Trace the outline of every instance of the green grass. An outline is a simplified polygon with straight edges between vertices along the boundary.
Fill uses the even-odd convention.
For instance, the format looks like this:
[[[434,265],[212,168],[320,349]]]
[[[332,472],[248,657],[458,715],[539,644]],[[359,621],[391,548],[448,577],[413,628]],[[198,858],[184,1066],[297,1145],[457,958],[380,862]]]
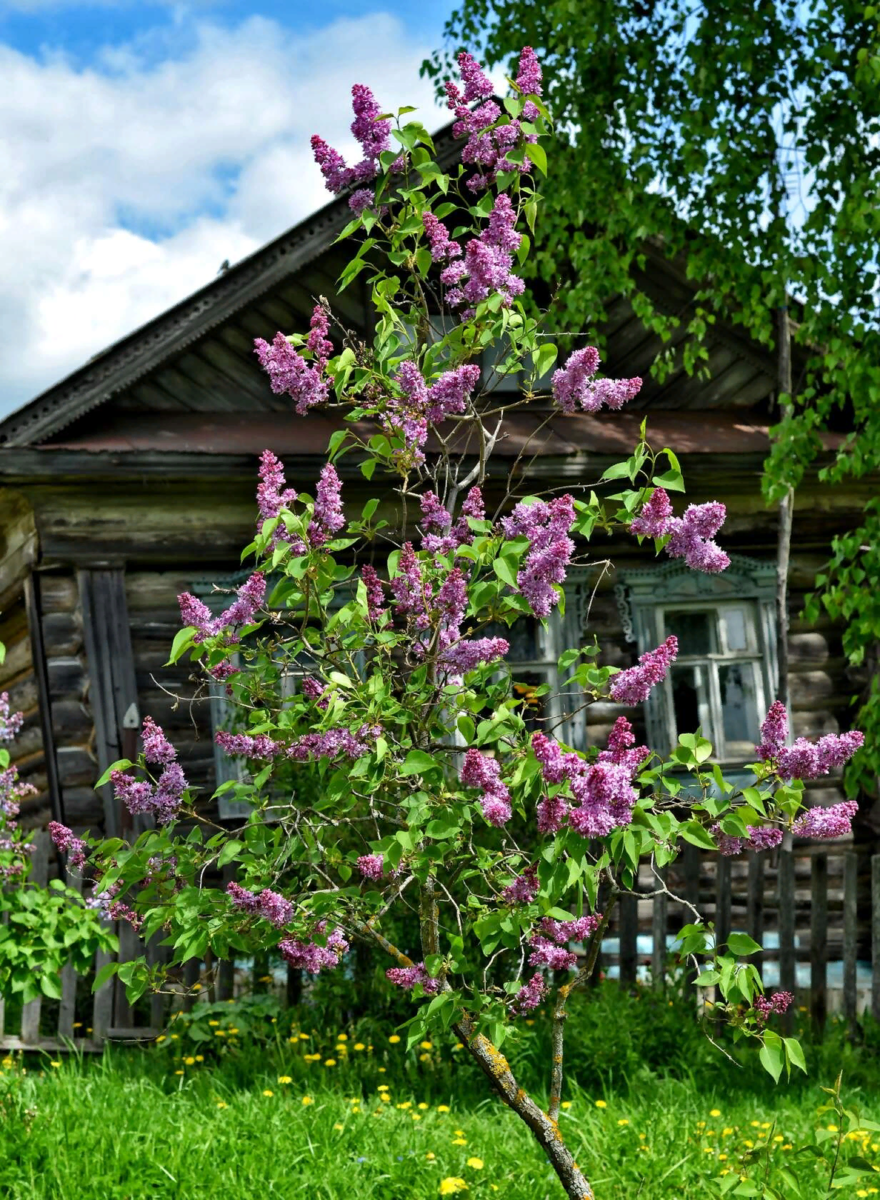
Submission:
[[[516,1118],[484,1093],[484,1083],[450,1042],[407,1052],[391,1030],[363,1023],[338,1040],[339,1030],[312,1029],[315,1012],[299,1014],[308,1036],[232,1005],[216,1026],[206,1009],[198,1021],[177,1023],[178,1036],[148,1050],[114,1050],[98,1060],[7,1059],[0,1069],[0,1196],[14,1200],[195,1200],[204,1197],[315,1197],[327,1200],[425,1200],[438,1196],[444,1179],[463,1179],[468,1199],[542,1200],[563,1195],[545,1158]],[[835,1115],[821,1110],[836,1067],[844,1062],[844,1099],[866,1118],[880,1118],[876,1053],[849,1047],[838,1033],[812,1054],[816,1075],[777,1089],[750,1066],[740,1071],[693,1039],[691,1021],[671,1015],[657,1038],[674,1037],[666,1053],[671,1073],[638,1066],[631,1039],[658,1023],[610,990],[573,1014],[568,1038],[573,1066],[586,1061],[598,1029],[605,1040],[604,1078],[570,1085],[559,1125],[597,1191],[597,1200],[694,1200],[726,1194],[760,1196],[765,1181],[781,1196],[810,1200],[827,1195],[827,1166],[801,1147],[836,1144]],[[539,1024],[511,1052],[524,1076],[535,1072],[542,1057]],[[842,1162],[857,1154],[880,1166],[880,1131],[843,1141]],[[832,1193],[844,1197],[873,1195],[873,1172]],[[193,1027],[210,1036],[190,1040]],[[379,1099],[383,1084],[391,1100]]]

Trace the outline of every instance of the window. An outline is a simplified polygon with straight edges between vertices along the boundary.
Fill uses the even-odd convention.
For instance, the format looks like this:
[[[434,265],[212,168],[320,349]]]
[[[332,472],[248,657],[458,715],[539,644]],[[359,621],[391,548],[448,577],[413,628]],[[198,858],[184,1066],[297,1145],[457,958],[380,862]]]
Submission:
[[[726,764],[741,764],[752,760],[761,722],[775,694],[776,675],[774,598],[776,565],[733,555],[730,568],[719,576],[699,575],[677,562],[625,573],[616,591],[627,639],[638,643],[639,654],[655,647],[672,633],[679,639],[679,656],[662,686],[654,689],[645,707],[649,738],[656,749],[668,752],[677,742],[680,734],[698,729],[713,743],[716,757]]]

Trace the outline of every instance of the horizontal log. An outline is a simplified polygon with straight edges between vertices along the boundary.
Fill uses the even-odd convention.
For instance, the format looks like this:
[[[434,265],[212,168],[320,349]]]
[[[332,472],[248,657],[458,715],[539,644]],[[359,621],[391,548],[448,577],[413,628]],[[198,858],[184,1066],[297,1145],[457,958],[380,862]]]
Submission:
[[[66,823],[76,827],[77,833],[86,828],[98,829],[103,826],[104,815],[102,797],[90,786],[71,786],[63,788],[63,805]]]
[[[79,606],[79,596],[76,580],[73,575],[50,572],[40,574],[41,598],[41,606],[44,615],[61,612],[71,613]]]
[[[95,727],[91,711],[84,702],[74,699],[61,699],[53,702],[51,706],[52,723],[56,745],[84,745],[90,742]]]
[[[806,633],[799,633],[791,635],[789,641],[789,653],[793,663],[819,663],[826,662],[831,656],[828,638],[822,633],[814,631]]]
[[[81,615],[77,612],[44,613],[43,622],[44,648],[47,659],[59,657],[75,656],[81,649],[83,642]]]
[[[98,765],[93,755],[83,747],[73,746],[61,746],[56,749],[59,778],[63,787],[93,784],[99,774]]]
[[[84,662],[78,657],[53,658],[47,661],[47,671],[49,682],[50,693],[52,697],[72,697],[85,698],[88,690],[88,675]]]
[[[38,696],[36,679],[34,675],[31,673],[20,677],[6,689],[8,691],[10,707],[13,712],[21,711],[27,714],[36,713],[38,708]]]
[[[17,641],[12,643],[0,633],[0,639],[6,647],[6,659],[0,667],[0,688],[7,690],[22,674],[32,672],[32,650],[29,636],[19,637]]]

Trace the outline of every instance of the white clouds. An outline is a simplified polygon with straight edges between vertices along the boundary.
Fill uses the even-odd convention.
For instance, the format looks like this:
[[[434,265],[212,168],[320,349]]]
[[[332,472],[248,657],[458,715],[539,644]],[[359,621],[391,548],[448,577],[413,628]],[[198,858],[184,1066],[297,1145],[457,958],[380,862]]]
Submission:
[[[428,83],[418,78],[418,66],[429,47],[412,42],[394,17],[373,13],[359,20],[340,20],[320,31],[299,35],[258,17],[229,30],[204,22],[187,30],[187,50],[158,55],[156,41],[111,48],[97,69],[78,69],[60,57],[37,61],[0,45],[0,156],[0,255],[6,266],[0,281],[0,410],[9,411],[119,337],[210,280],[224,259],[235,261],[327,201],[307,143],[311,132],[319,132],[344,153],[351,152],[349,91],[352,81],[370,84],[384,106],[417,103],[428,126],[442,123]]]

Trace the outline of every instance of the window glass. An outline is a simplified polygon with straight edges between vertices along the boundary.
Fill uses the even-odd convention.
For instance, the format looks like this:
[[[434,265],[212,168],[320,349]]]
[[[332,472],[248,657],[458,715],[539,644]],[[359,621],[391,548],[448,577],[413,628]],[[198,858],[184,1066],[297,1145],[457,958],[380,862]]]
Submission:
[[[726,645],[728,652],[743,651],[749,648],[745,610],[740,608],[726,608],[723,613]]]
[[[719,679],[721,698],[723,727],[727,757],[748,757],[753,754],[759,731],[757,704],[753,664],[746,662],[725,664],[719,667]]]
[[[545,684],[550,684],[552,689],[552,681],[547,671],[515,671],[513,673],[512,687],[514,696],[524,703],[521,712],[527,728],[531,731],[541,731],[548,732],[547,727],[549,693],[537,696],[535,691]]]
[[[716,651],[715,636],[715,613],[708,611],[680,611],[666,611],[664,619],[666,636],[674,635],[678,638],[679,657],[707,655]]]
[[[671,682],[676,733],[695,732],[698,727],[705,728],[708,711],[708,681],[706,668],[699,665],[673,667],[671,673]]]
[[[523,616],[510,627],[503,623],[492,623],[479,633],[479,637],[502,637],[509,643],[510,649],[505,658],[510,662],[529,662],[543,659],[545,655],[539,639],[539,623],[535,618]]]

